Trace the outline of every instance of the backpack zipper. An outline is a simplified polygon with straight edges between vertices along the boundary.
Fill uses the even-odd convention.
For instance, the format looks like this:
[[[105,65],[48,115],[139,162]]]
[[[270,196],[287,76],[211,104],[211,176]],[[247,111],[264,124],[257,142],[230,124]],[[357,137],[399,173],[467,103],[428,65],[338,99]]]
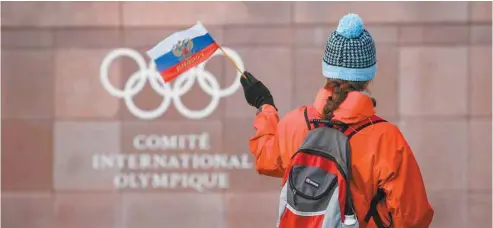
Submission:
[[[333,156],[330,155],[313,149],[302,149],[304,150],[300,150],[293,154],[291,158],[292,158],[299,153],[304,153],[311,154],[323,157],[328,159],[332,161],[336,164],[336,166],[346,181],[348,179],[343,169],[342,168]],[[350,159],[349,157],[348,159]],[[348,168],[350,168],[349,166]]]
[[[293,202],[296,207],[297,203],[296,197],[297,193],[296,189],[292,187],[293,193]]]
[[[319,195],[315,197],[309,196],[303,193],[304,192],[297,191],[292,180],[292,171],[293,169],[290,170],[289,179],[289,183],[293,193],[293,201],[294,205],[298,205],[297,204],[296,196],[298,195],[306,199],[313,200],[318,200],[322,198],[329,193],[330,190],[334,187],[337,182],[338,178],[336,177],[332,180],[328,188],[324,192]]]

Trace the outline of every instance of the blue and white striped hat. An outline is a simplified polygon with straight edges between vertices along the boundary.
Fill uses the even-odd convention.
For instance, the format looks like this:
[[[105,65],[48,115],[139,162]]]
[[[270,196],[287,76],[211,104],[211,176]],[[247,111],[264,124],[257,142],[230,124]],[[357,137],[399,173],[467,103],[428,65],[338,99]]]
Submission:
[[[348,14],[341,19],[337,28],[328,39],[322,62],[322,72],[325,77],[332,79],[339,79],[349,81],[368,81],[374,78],[376,71],[376,50],[374,42],[369,32],[364,27],[362,19],[357,14]]]

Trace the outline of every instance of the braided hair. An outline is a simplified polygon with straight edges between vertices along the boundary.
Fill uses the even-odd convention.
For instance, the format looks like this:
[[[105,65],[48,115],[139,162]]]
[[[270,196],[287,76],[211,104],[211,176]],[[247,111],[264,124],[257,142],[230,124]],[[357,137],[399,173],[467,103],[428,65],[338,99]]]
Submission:
[[[350,91],[364,91],[367,87],[370,81],[365,81],[361,82],[357,81],[348,81],[336,79],[328,79],[325,85],[325,89],[332,89],[332,95],[328,97],[326,104],[324,105],[323,112],[324,118],[330,120],[333,118],[333,113],[340,105],[346,98]]]

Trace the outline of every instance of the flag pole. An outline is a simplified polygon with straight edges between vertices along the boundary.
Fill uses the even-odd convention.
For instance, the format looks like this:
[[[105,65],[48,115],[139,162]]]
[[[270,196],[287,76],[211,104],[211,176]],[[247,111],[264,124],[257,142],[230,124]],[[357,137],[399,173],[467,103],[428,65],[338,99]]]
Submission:
[[[237,70],[237,71],[241,73],[242,77],[246,79],[246,77],[243,73],[239,68],[232,58],[224,51],[220,45],[218,45],[219,48],[229,60],[235,67]]]

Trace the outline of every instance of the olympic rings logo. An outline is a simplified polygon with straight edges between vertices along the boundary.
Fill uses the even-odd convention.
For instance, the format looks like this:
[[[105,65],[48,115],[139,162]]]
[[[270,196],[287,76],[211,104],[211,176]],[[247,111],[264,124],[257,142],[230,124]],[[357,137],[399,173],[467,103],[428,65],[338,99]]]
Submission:
[[[151,60],[147,66],[144,59],[137,51],[126,48],[121,48],[111,51],[104,59],[100,68],[100,79],[103,86],[111,95],[123,99],[129,111],[135,116],[139,118],[148,120],[156,118],[164,114],[167,110],[173,101],[177,110],[184,116],[190,119],[201,119],[210,115],[218,107],[220,98],[231,95],[237,91],[241,85],[240,81],[241,73],[237,71],[235,81],[227,88],[221,89],[218,81],[209,71],[205,70],[205,66],[208,60],[189,70],[176,78],[173,85],[164,82],[157,70],[154,61]],[[115,59],[125,56],[131,58],[137,63],[138,68],[125,83],[123,90],[117,88],[112,85],[109,80],[109,72],[110,66]],[[185,106],[181,100],[181,96],[189,92],[193,85],[196,79],[203,91],[212,97],[210,102],[203,110],[192,110]],[[140,109],[133,101],[133,97],[143,89],[148,80],[150,85],[159,95],[163,96],[162,102],[156,109],[148,111]],[[234,60],[241,71],[244,71],[244,64],[237,52],[229,48],[223,47],[224,51]],[[211,57],[224,54],[223,52],[217,51]]]

